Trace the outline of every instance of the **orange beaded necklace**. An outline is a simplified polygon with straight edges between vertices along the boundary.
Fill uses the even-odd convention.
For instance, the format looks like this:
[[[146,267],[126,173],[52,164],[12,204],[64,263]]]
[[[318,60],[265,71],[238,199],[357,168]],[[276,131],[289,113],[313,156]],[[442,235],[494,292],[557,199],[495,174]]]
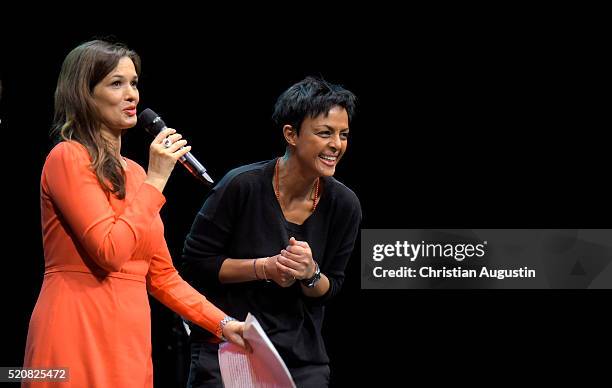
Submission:
[[[275,168],[274,183],[275,183],[274,188],[275,194],[277,199],[280,205],[280,201],[279,178],[279,164],[280,158],[278,158],[276,162]],[[313,204],[311,212],[314,212],[318,204],[319,200],[319,184],[320,178],[318,177],[315,183],[314,194]]]

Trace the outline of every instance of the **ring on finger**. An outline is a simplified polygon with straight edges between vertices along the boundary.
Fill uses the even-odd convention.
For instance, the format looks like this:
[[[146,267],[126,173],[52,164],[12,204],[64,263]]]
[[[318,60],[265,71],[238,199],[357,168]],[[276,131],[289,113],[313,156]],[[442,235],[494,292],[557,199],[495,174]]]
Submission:
[[[168,148],[172,146],[173,142],[168,138],[165,138],[162,142],[162,146],[163,144],[164,148]]]

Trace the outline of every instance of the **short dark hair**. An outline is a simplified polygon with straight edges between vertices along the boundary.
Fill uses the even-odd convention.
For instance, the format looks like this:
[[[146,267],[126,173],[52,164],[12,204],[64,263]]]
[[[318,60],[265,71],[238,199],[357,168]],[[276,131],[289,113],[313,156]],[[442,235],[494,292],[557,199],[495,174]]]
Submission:
[[[290,125],[295,128],[298,134],[302,123],[305,118],[310,117],[314,118],[322,114],[327,115],[330,109],[336,106],[343,107],[347,112],[350,123],[355,112],[356,96],[351,92],[345,89],[341,86],[330,83],[321,78],[309,76],[303,80],[293,85],[280,95],[275,105],[274,112],[272,118],[276,124],[282,128],[285,125]]]

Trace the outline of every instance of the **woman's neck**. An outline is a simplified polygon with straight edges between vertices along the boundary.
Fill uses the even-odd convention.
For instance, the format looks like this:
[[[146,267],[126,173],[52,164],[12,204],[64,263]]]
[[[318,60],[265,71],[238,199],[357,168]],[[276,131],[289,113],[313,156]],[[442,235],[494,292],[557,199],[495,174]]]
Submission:
[[[112,151],[115,157],[120,161],[122,161],[121,153],[121,131],[115,131],[111,130],[104,126],[102,126],[101,131],[102,137],[111,145]]]
[[[305,200],[310,199],[317,177],[306,171],[304,169],[293,156],[287,154],[282,157],[279,163],[279,190],[287,200]]]

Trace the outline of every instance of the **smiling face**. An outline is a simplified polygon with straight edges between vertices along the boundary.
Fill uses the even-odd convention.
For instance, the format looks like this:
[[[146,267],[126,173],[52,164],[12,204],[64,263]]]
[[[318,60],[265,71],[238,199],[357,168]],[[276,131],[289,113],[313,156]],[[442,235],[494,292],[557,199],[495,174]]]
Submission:
[[[301,124],[299,135],[289,126],[285,126],[285,136],[288,143],[293,146],[293,152],[302,166],[307,170],[311,171],[314,176],[334,176],[336,166],[346,150],[348,144],[349,122],[347,111],[343,108],[339,106],[334,106],[328,111],[327,115],[323,114],[316,117],[306,117]]]
[[[119,134],[122,130],[133,127],[137,123],[136,108],[139,101],[139,93],[137,88],[138,76],[134,64],[131,59],[127,57],[122,57],[116,68],[104,77],[93,89],[93,98],[99,113],[102,126],[101,131],[109,131],[115,134]]]

